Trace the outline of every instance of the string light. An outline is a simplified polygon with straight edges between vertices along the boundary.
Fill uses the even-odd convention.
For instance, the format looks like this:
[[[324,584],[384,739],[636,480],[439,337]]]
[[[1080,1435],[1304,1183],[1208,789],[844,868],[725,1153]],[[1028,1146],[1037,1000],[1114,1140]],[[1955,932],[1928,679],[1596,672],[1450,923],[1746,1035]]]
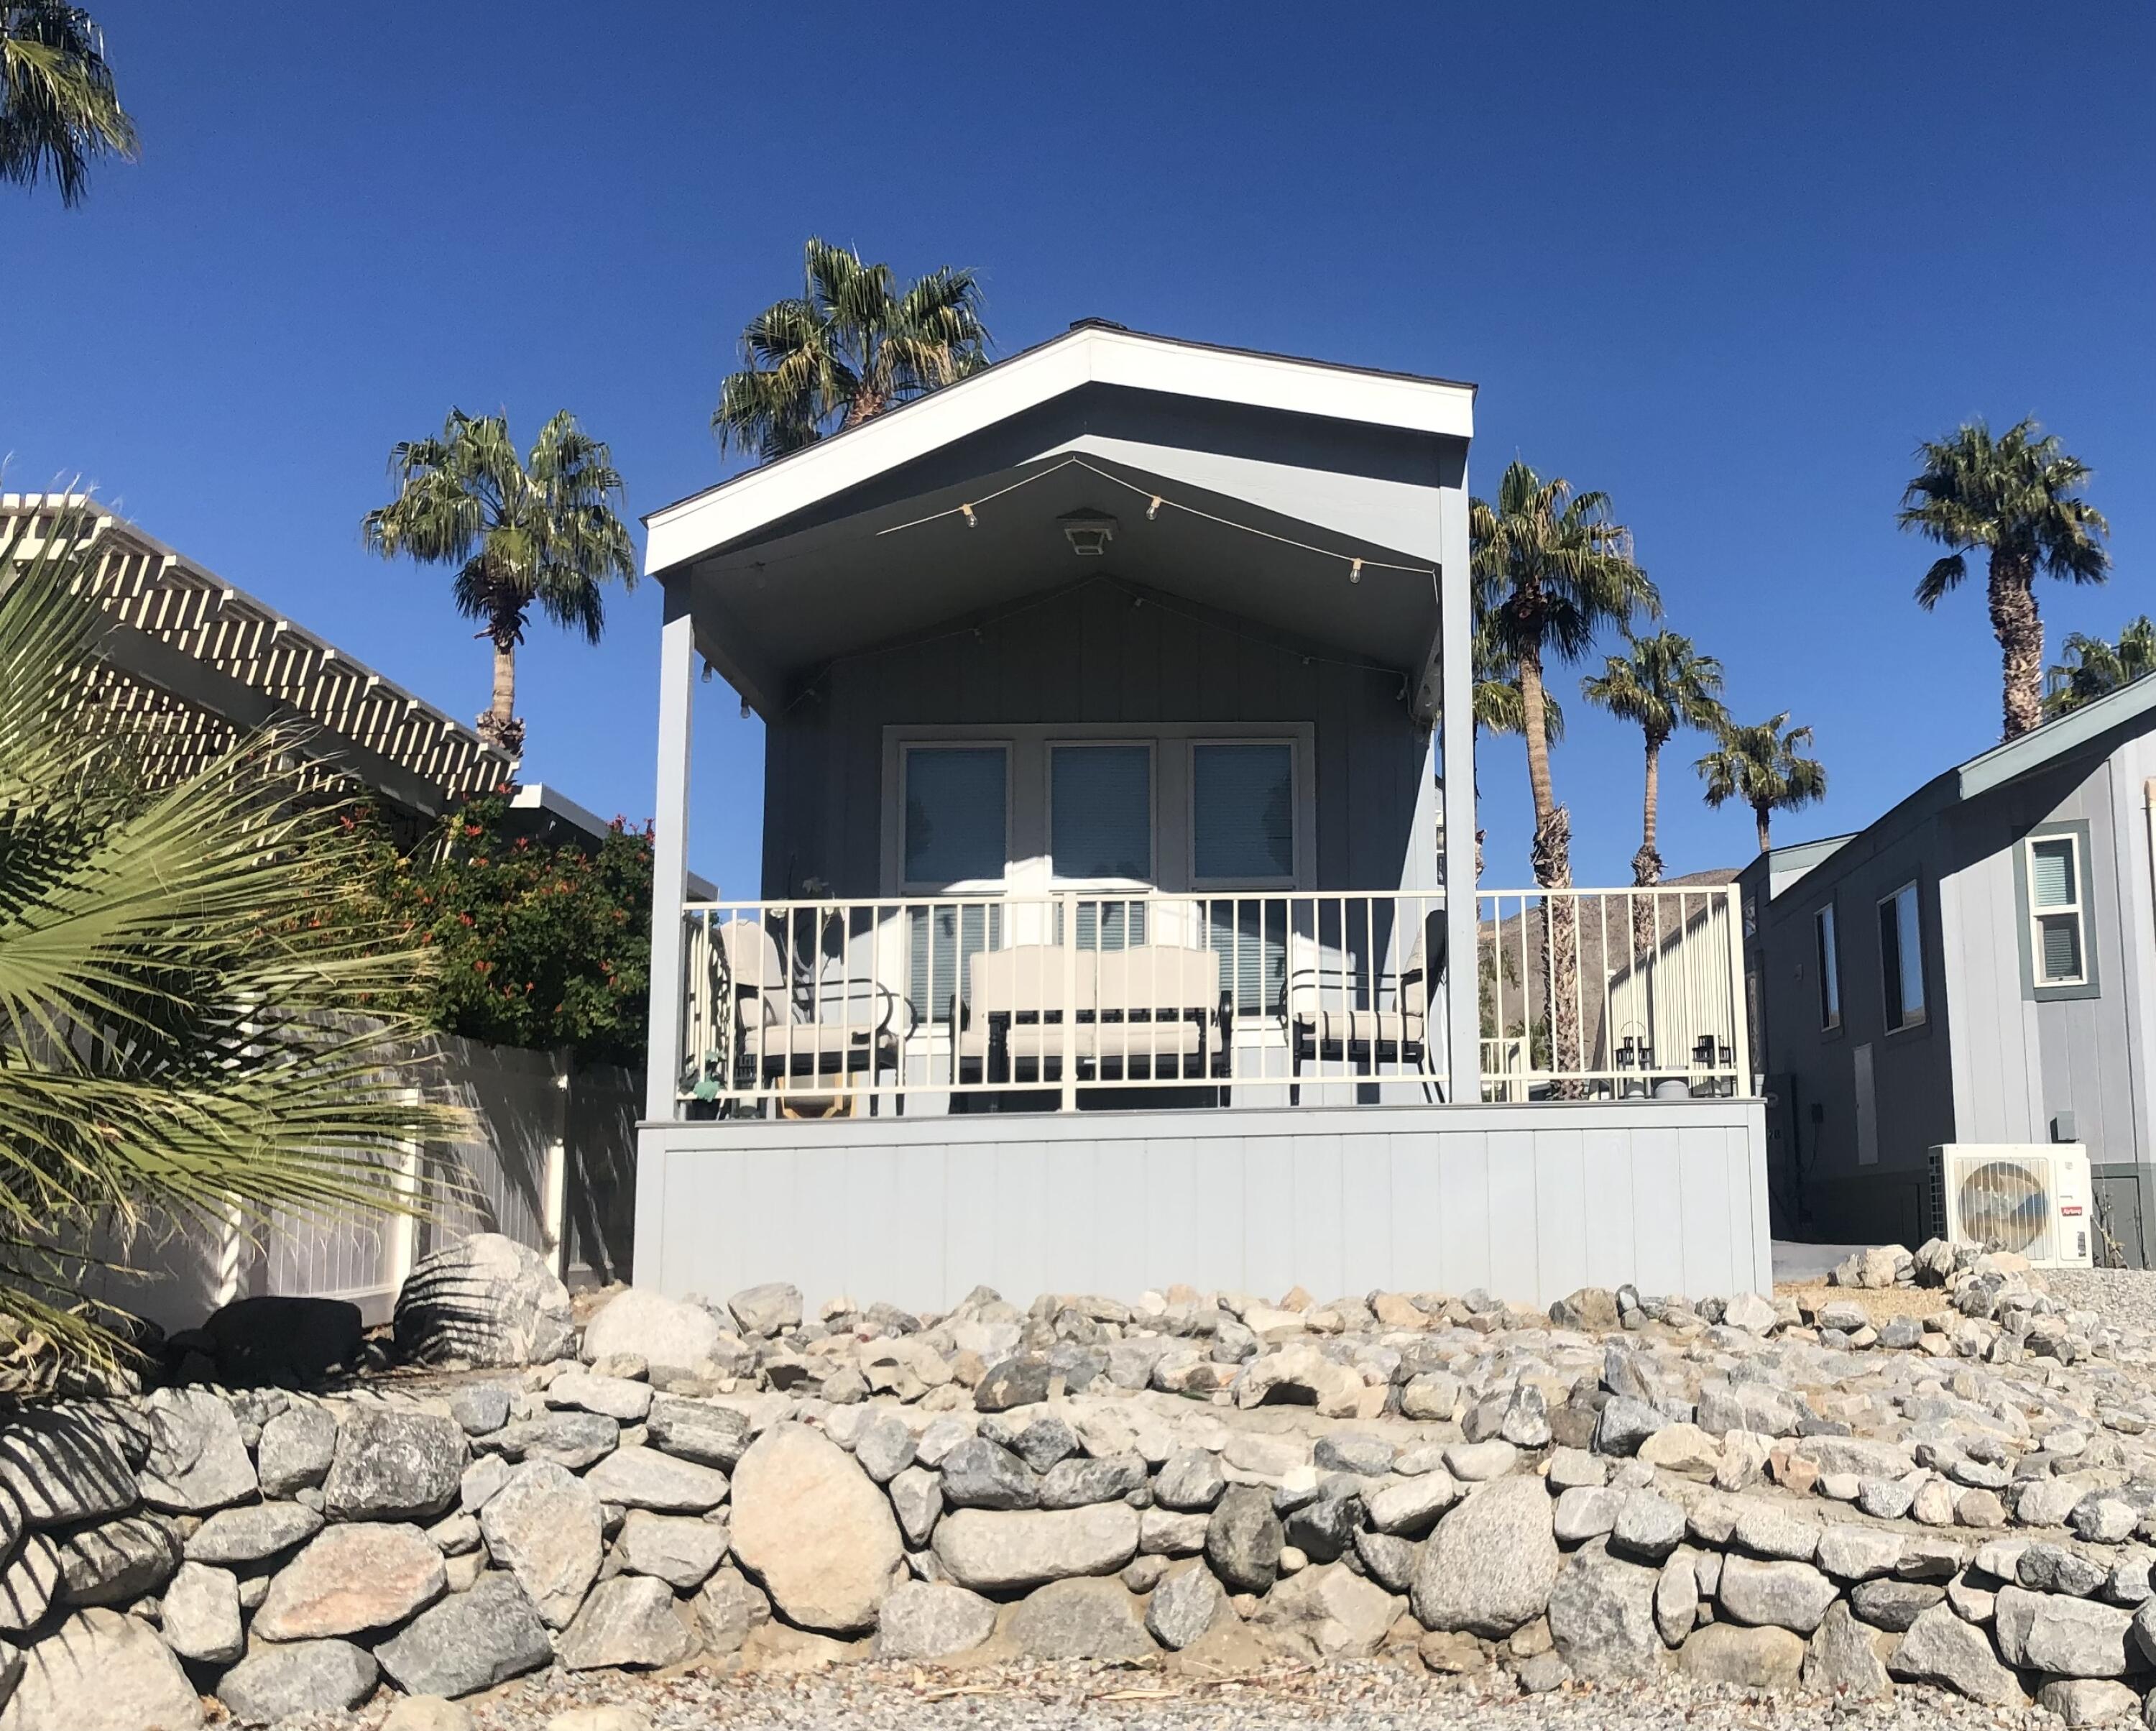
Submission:
[[[967,527],[970,530],[978,528],[978,521],[973,506],[969,503],[960,506],[960,509],[963,515]]]
[[[1155,521],[1163,503],[1162,498],[1158,496],[1152,496],[1146,514],[1147,521]]]
[[[1359,584],[1363,564],[1363,561],[1359,557],[1353,560],[1350,566],[1349,578],[1351,584]]]

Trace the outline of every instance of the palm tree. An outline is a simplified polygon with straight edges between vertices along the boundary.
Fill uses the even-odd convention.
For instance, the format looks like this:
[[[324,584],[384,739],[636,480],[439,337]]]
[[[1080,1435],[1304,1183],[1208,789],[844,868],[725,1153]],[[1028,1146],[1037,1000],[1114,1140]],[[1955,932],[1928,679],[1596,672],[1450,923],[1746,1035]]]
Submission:
[[[459,1118],[410,1103],[387,1040],[408,1031],[429,961],[367,912],[360,838],[305,792],[304,758],[276,731],[244,740],[178,784],[146,789],[120,722],[80,709],[80,674],[99,654],[105,617],[80,594],[93,568],[89,523],[69,517],[38,542],[27,526],[0,546],[0,1347],[12,1384],[48,1385],[56,1370],[111,1364],[110,1315],[79,1298],[93,1242],[126,1247],[146,1230],[263,1222],[280,1210],[323,1217],[415,1204],[396,1161],[401,1145],[454,1131]]]
[[[2156,624],[2143,614],[2125,625],[2116,645],[2076,632],[2065,639],[2066,662],[2050,669],[2044,707],[2046,720],[2068,712],[2156,671]]]
[[[366,514],[362,528],[367,546],[386,558],[405,554],[421,562],[454,563],[454,604],[494,645],[492,706],[476,723],[482,736],[514,758],[523,751],[525,725],[515,713],[516,654],[533,604],[553,622],[598,644],[604,629],[603,586],[613,578],[632,588],[636,577],[633,542],[617,511],[624,491],[607,444],[588,438],[566,409],[545,423],[526,459],[520,459],[503,415],[473,418],[453,408],[439,436],[397,444],[388,466],[399,493],[390,504]]]
[[[1536,822],[1531,854],[1536,880],[1543,888],[1569,888],[1569,813],[1554,801],[1549,763],[1548,699],[1544,675],[1548,660],[1575,661],[1588,652],[1603,626],[1627,626],[1636,612],[1660,614],[1659,594],[1632,557],[1630,532],[1610,519],[1609,497],[1599,491],[1577,494],[1562,477],[1546,480],[1517,459],[1501,479],[1496,504],[1472,500],[1470,517],[1479,659],[1491,670],[1509,669],[1517,693],[1519,731],[1524,735]],[[1557,1067],[1582,1067],[1576,912],[1553,897],[1547,922],[1553,1047]],[[1507,701],[1493,703],[1492,714],[1510,712]]]
[[[2105,518],[2077,494],[2092,473],[2030,418],[1994,439],[1982,419],[1964,425],[1948,440],[1920,444],[1916,456],[1924,467],[1905,489],[1898,523],[1953,550],[1932,565],[1915,590],[1918,604],[1928,611],[1967,576],[1967,552],[1988,549],[1989,614],[2002,654],[2004,733],[2010,740],[2040,723],[2042,711],[2043,632],[2033,584],[2039,572],[2080,583],[2103,582],[2111,563],[2101,541],[2109,532]]]
[[[1647,887],[1659,883],[1664,863],[1657,850],[1659,760],[1661,749],[1680,726],[1713,732],[1726,724],[1728,716],[1720,700],[1723,673],[1718,660],[1697,653],[1690,638],[1666,629],[1643,638],[1627,634],[1628,653],[1607,658],[1603,674],[1582,680],[1582,693],[1587,701],[1641,728],[1645,740],[1645,782],[1642,845],[1633,858],[1635,886]]]
[[[865,265],[858,253],[812,237],[805,244],[803,293],[773,304],[752,320],[740,339],[744,367],[726,378],[711,423],[721,449],[752,449],[765,460],[794,451],[963,377],[985,364],[990,336],[981,319],[982,295],[973,272],[946,267],[927,274],[901,291],[887,264]]]
[[[1735,799],[1749,806],[1755,816],[1758,848],[1763,855],[1770,847],[1770,815],[1776,810],[1795,810],[1825,797],[1828,781],[1823,764],[1801,753],[1814,742],[1811,727],[1787,728],[1790,713],[1784,711],[1763,723],[1749,726],[1724,725],[1717,747],[1697,761],[1695,768],[1706,782],[1705,800],[1713,809]]]
[[[64,207],[80,203],[93,157],[109,153],[131,159],[138,148],[134,123],[119,102],[100,29],[83,8],[51,0],[0,0],[0,178],[30,187],[48,174],[57,185]]]

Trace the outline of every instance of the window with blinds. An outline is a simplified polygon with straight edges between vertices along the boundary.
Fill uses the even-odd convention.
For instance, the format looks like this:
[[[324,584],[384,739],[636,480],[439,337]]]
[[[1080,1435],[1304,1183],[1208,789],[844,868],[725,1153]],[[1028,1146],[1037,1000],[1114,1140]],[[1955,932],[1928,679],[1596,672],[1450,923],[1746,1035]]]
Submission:
[[[1191,818],[1194,876],[1201,883],[1292,884],[1295,871],[1293,747],[1285,742],[1194,743],[1191,752]]]
[[[2084,891],[2077,836],[2063,835],[2033,839],[2026,844],[2032,961],[2035,984],[2040,986],[2078,985],[2087,982]]]
[[[947,887],[966,882],[999,883],[1005,876],[1008,845],[1006,747],[997,746],[910,747],[904,758],[903,876],[908,886]]]
[[[1154,754],[1149,744],[1089,744],[1057,745],[1050,748],[1050,851],[1055,876],[1063,881],[1122,881],[1150,884],[1154,876],[1152,772]]]

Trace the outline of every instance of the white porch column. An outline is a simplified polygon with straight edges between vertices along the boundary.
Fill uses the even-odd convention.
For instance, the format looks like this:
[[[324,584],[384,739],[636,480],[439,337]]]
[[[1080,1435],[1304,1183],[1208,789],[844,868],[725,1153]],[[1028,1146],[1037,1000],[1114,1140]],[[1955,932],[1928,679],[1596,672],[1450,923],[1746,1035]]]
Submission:
[[[1463,457],[1456,490],[1448,485],[1440,495],[1442,560],[1440,575],[1441,712],[1448,964],[1446,976],[1449,1098],[1456,1103],[1481,1102],[1479,957],[1476,889],[1476,814],[1472,650],[1473,614],[1466,465]]]
[[[680,1052],[684,945],[681,908],[686,896],[686,849],[693,719],[695,639],[684,586],[667,594],[661,647],[654,819],[654,850],[645,1117],[666,1122],[673,1119]]]

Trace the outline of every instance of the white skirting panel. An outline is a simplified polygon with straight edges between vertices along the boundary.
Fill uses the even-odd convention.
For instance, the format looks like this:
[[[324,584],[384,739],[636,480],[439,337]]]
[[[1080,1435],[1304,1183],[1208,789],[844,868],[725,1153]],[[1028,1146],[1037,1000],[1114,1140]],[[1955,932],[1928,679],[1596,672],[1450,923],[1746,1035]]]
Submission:
[[[1176,1282],[1277,1297],[1298,1283],[1322,1299],[1378,1290],[1463,1292],[1481,1287],[1507,1300],[1545,1304],[1585,1284],[1697,1297],[1772,1290],[1763,1106],[1755,1100],[1691,1100],[1614,1104],[1438,1105],[653,1124],[640,1127],[634,1274],[638,1284],[716,1298],[762,1281],[791,1281],[813,1306],[834,1295],[942,1311],[982,1282],[1023,1306],[1043,1291],[1131,1297]]]

